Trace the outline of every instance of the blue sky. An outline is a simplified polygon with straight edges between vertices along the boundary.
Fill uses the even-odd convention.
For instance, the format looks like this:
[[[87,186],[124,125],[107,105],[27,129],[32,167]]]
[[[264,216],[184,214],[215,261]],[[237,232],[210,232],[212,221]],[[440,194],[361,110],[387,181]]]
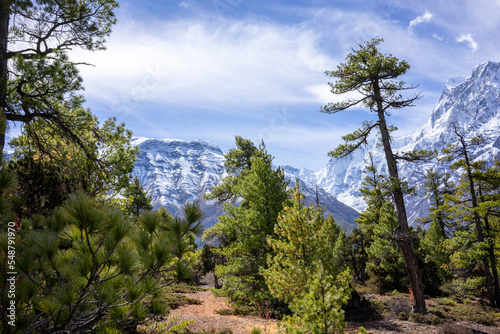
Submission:
[[[412,67],[403,80],[409,84],[420,84],[415,92],[424,95],[413,108],[394,112],[389,121],[400,129],[398,135],[406,134],[422,126],[432,111],[448,78],[457,76],[468,77],[475,66],[487,60],[500,61],[500,0],[431,0],[409,1],[398,0],[378,1],[374,0],[328,1],[193,0],[177,1],[146,0],[142,1],[121,1],[117,14],[118,22],[107,42],[108,50],[93,53],[74,51],[71,57],[96,65],[82,67],[81,72],[85,82],[87,106],[101,118],[116,117],[137,135],[151,138],[202,139],[218,144],[224,151],[234,147],[234,136],[239,135],[257,142],[264,140],[276,163],[318,170],[325,166],[328,160],[327,152],[342,142],[341,137],[357,128],[362,120],[375,118],[365,110],[353,110],[334,115],[319,113],[320,107],[336,99],[326,84],[333,79],[325,76],[324,70],[334,70],[356,44],[378,36],[383,38],[382,51],[408,61]]]

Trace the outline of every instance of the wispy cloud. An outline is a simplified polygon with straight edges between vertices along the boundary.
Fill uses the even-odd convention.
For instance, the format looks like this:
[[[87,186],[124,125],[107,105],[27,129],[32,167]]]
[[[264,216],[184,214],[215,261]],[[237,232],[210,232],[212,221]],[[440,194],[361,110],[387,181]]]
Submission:
[[[419,16],[413,20],[411,20],[409,24],[408,30],[411,34],[413,32],[413,28],[418,25],[422,23],[430,22],[433,16],[432,12],[426,11],[423,15]]]
[[[474,39],[470,33],[466,35],[464,34],[463,34],[458,37],[457,37],[456,41],[460,43],[461,42],[468,42],[468,46],[472,51],[476,51],[478,48],[478,44]]]
[[[185,8],[189,8],[193,6],[194,4],[193,2],[187,1],[184,1],[180,2],[178,6],[181,7]]]
[[[190,106],[220,106],[249,105],[257,103],[292,103],[311,100],[315,97],[306,89],[304,84],[325,81],[323,71],[331,67],[334,61],[321,49],[317,33],[305,26],[282,26],[263,22],[241,21],[215,23],[208,21],[196,21],[160,22],[144,24],[132,21],[127,25],[122,25],[109,40],[107,52],[85,55],[85,59],[97,66],[82,69],[87,88],[87,94],[107,103],[112,107],[117,105],[116,100],[137,102],[141,100],[163,104]],[[108,92],[104,97],[102,91]]]
[[[444,39],[444,37],[440,36],[436,33],[433,33],[432,36],[433,38],[439,41],[443,41]]]

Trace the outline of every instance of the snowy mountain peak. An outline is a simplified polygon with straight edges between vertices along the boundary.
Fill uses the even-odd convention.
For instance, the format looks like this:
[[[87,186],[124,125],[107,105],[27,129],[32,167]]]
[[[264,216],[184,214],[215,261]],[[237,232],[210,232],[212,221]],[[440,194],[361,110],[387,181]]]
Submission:
[[[451,89],[462,83],[467,79],[463,77],[454,77],[449,79],[448,79],[445,85],[445,88],[450,89]]]
[[[454,135],[453,128],[457,127],[469,137],[475,136],[480,134],[488,136],[498,133],[500,100],[500,63],[490,61],[482,64],[474,69],[471,76],[461,83],[451,88],[448,85],[444,90],[441,98],[428,121],[417,136],[428,143],[424,147],[429,146],[431,141],[450,141]]]
[[[481,134],[484,139],[484,144],[471,154],[478,159],[492,160],[500,151],[500,63],[490,61],[479,65],[472,72],[471,76],[466,79],[451,78],[444,88],[442,95],[430,117],[423,127],[411,135],[393,138],[393,150],[401,152],[417,149],[437,150],[439,152],[449,144],[456,143],[458,139],[454,131],[455,126],[468,139]],[[373,154],[374,162],[382,173],[386,170],[386,164],[380,148],[376,147],[376,140],[372,140],[365,148],[357,151],[349,157],[339,160],[332,159],[324,170],[318,172],[318,183],[340,200],[358,210],[364,209],[365,205],[359,195],[359,191],[364,175],[363,171],[366,165],[369,152]],[[436,169],[444,171],[449,166],[435,161],[423,164],[403,163],[399,164],[400,175],[408,180],[412,185],[423,191],[423,178],[426,170],[432,166]],[[426,215],[426,201],[421,192],[420,196],[407,199],[407,207],[412,221],[419,215]]]
[[[209,142],[198,140],[187,141],[171,139],[158,139],[134,138],[133,144],[139,146],[140,150],[134,171],[141,181],[153,199],[153,207],[164,207],[175,213],[186,201],[200,200],[202,195],[208,191],[215,185],[219,183],[221,178],[224,174],[223,162],[224,158],[222,150],[216,145]]]
[[[214,152],[218,154],[223,154],[223,153],[219,146],[213,143],[206,141],[196,139],[196,140],[187,141],[178,139],[154,139],[142,137],[134,137],[131,144],[150,151],[165,152],[163,153],[179,151],[186,152],[190,151],[193,155],[199,154],[210,151]]]

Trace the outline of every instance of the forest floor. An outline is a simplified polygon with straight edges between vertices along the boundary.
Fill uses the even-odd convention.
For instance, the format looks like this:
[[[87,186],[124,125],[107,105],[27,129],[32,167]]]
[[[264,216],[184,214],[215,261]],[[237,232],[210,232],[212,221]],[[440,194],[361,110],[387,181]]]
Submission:
[[[250,334],[253,328],[260,328],[263,334],[278,334],[278,321],[271,319],[266,319],[252,315],[222,315],[214,311],[221,310],[229,310],[233,309],[227,298],[215,296],[210,289],[200,291],[179,293],[196,303],[184,305],[172,310],[166,319],[150,324],[140,332],[149,334],[166,333],[168,329],[185,321],[191,321],[187,328],[192,332],[202,332],[214,334],[220,333],[229,334]],[[360,321],[349,321],[345,333],[358,333],[358,328],[362,326],[372,334],[405,333],[428,334],[436,333],[445,334],[500,334],[500,322],[496,321],[487,325],[471,321],[459,321],[455,319],[444,319],[433,325],[428,318],[416,320],[401,320],[393,311],[399,312],[398,304],[403,298],[394,298],[372,294],[367,294],[365,298],[374,301],[389,308],[388,313],[383,314],[376,319],[367,314],[358,314]],[[433,300],[429,300],[427,304],[431,306],[438,304]],[[454,307],[449,304],[448,309]],[[395,305],[393,300],[398,300]]]

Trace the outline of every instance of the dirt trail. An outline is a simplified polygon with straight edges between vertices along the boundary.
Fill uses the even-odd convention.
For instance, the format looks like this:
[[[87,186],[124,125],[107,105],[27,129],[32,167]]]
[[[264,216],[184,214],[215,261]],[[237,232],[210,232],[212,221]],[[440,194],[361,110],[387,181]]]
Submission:
[[[183,320],[191,320],[195,322],[189,328],[194,331],[208,330],[213,328],[218,329],[223,329],[227,328],[231,329],[234,334],[249,334],[251,330],[255,327],[261,328],[263,334],[268,333],[272,334],[277,333],[276,320],[267,320],[254,316],[246,316],[220,315],[214,312],[216,310],[232,308],[225,297],[215,297],[211,290],[192,293],[182,293],[187,297],[201,300],[203,303],[199,305],[186,305],[171,311],[170,315],[176,317],[175,324]]]

